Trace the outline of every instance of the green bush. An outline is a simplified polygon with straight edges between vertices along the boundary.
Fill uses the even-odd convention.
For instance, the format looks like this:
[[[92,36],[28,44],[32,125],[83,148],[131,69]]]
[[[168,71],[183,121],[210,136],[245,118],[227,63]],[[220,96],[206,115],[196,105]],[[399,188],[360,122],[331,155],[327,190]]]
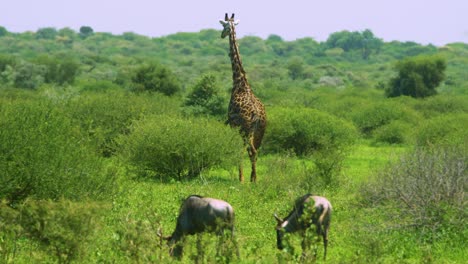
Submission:
[[[468,132],[466,124],[468,124],[468,113],[460,113],[458,114],[450,114],[438,116],[434,118],[429,119],[422,123],[418,130],[416,132],[416,144],[420,146],[430,146],[440,144],[460,145],[468,147]]]
[[[411,124],[417,122],[418,114],[414,110],[406,108],[404,105],[395,101],[384,101],[386,102],[369,103],[361,108],[357,110],[352,114],[351,118],[355,124],[364,135],[370,136],[374,130],[382,126],[390,124],[392,121],[399,120],[405,121]]]
[[[386,125],[380,127],[376,129],[373,133],[373,137],[376,143],[377,142],[392,144],[401,144],[410,143],[413,135],[412,126],[406,122],[395,120]]]
[[[241,139],[236,131],[218,122],[212,120],[199,118],[186,119],[175,116],[157,115],[135,122],[129,135],[121,138],[124,157],[138,169],[138,173],[151,177],[157,177],[161,179],[175,178],[179,180],[198,176],[203,170],[222,165],[238,165],[242,151],[242,143]]]
[[[437,115],[443,114],[454,113],[468,113],[468,103],[467,105],[468,97],[465,95],[459,95],[455,96],[451,95],[436,95],[438,96],[429,97],[422,100],[418,100],[415,104],[414,108],[427,118],[431,118]]]
[[[91,144],[96,150],[100,154],[106,157],[114,155],[118,147],[116,142],[117,136],[129,133],[132,122],[139,119],[144,115],[149,114],[170,114],[179,112],[179,108],[175,99],[162,96],[147,94],[134,94],[120,90],[116,90],[112,89],[99,92],[85,92],[70,99],[66,106],[66,112],[79,127],[90,136]],[[97,84],[101,83],[105,86],[106,82],[99,82]]]
[[[190,93],[188,95],[184,103],[184,112],[194,114],[192,115],[201,116],[205,115],[212,116],[216,116],[220,118],[226,116],[226,109],[225,104],[223,98],[219,94],[220,89],[217,84],[215,76],[210,74],[202,76],[197,82]]]
[[[330,180],[333,174],[341,169],[341,164],[351,146],[357,138],[357,133],[355,127],[351,124],[326,113],[316,110],[303,108],[293,109],[288,109],[278,108],[269,110],[269,125],[264,143],[265,152],[274,152],[293,151],[296,155],[306,157],[312,157],[317,167],[319,174]]]
[[[93,235],[98,228],[104,206],[94,202],[79,203],[62,200],[55,202],[44,200],[38,201],[28,200],[18,208],[18,218],[14,220],[19,223],[22,228],[25,235],[39,244],[40,249],[53,256],[58,260],[58,263],[69,263],[73,260],[81,260],[87,253],[87,243],[92,241]]]
[[[45,67],[46,71],[44,75],[44,79],[46,83],[56,83],[60,85],[66,84],[72,84],[74,81],[79,69],[79,65],[76,61],[71,58],[65,56],[59,57],[52,57],[45,55],[43,55],[35,59],[35,63]]]
[[[143,91],[158,92],[169,96],[179,92],[181,88],[176,76],[171,70],[163,66],[158,64],[152,63],[153,64],[143,65],[136,69],[132,77],[132,81],[134,84],[134,90],[139,92]]]
[[[13,203],[30,197],[41,199],[57,199],[62,197],[74,200],[81,200],[86,198],[103,199],[108,197],[113,193],[115,180],[113,174],[107,171],[102,160],[92,153],[88,145],[88,137],[83,134],[77,126],[72,125],[71,120],[60,110],[61,106],[42,101],[17,100],[0,106],[0,199],[6,199]]]

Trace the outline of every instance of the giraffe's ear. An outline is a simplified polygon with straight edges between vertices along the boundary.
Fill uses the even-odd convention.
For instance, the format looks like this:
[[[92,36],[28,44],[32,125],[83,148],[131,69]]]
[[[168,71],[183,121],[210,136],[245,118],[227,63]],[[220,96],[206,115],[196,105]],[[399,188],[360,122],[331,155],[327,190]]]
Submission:
[[[225,13],[225,21],[226,21],[230,20],[228,19],[228,15],[229,14]]]
[[[220,24],[223,25],[223,28],[226,24],[227,23],[222,20],[219,20]]]
[[[240,21],[241,20],[236,20],[234,23],[234,25],[238,25]]]

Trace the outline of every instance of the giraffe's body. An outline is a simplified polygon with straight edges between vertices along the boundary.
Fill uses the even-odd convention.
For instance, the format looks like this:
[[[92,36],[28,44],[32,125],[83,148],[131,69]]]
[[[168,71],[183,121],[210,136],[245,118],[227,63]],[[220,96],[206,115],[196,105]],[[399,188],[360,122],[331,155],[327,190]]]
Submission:
[[[236,38],[235,29],[234,14],[229,20],[226,13],[225,21],[219,20],[224,27],[222,37],[229,35],[230,50],[229,55],[231,60],[233,75],[233,87],[231,92],[231,96],[228,109],[228,118],[227,122],[232,127],[238,127],[248,151],[252,166],[251,177],[252,182],[256,182],[256,164],[258,149],[260,147],[266,127],[266,115],[264,106],[260,100],[255,96],[249,84],[244,70],[242,64]],[[239,180],[243,181],[242,164],[239,169]]]

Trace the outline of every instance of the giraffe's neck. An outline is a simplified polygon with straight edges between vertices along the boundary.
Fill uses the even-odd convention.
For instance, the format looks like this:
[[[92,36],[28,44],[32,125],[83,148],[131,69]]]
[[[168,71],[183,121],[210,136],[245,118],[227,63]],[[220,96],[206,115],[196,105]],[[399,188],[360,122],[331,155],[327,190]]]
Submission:
[[[230,51],[229,55],[231,60],[233,75],[233,88],[232,93],[247,90],[251,90],[247,80],[245,71],[244,70],[240,56],[239,49],[236,38],[235,30],[233,25],[231,25],[230,40]]]

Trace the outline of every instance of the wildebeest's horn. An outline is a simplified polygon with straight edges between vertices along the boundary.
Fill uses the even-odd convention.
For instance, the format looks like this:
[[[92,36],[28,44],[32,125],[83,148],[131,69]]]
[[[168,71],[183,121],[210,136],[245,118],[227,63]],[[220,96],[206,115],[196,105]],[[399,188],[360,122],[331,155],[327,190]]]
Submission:
[[[278,217],[276,213],[275,212],[274,217],[280,225],[282,223],[285,222],[280,218]]]

